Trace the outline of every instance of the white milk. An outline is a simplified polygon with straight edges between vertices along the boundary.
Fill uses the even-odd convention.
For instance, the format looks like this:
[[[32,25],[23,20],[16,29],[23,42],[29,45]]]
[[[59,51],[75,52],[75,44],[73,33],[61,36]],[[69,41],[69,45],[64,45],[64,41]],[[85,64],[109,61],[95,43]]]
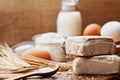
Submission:
[[[82,20],[80,12],[76,10],[76,3],[75,2],[71,2],[71,0],[65,0],[70,2],[64,2],[63,0],[62,7],[62,11],[59,12],[57,20],[57,31],[60,35],[67,36],[80,36],[82,33]]]

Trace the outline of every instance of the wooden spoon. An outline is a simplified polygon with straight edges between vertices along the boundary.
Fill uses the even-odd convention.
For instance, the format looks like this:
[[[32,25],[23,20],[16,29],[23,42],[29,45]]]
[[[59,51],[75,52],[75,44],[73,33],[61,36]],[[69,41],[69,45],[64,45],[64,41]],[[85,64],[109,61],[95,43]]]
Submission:
[[[16,80],[25,79],[26,77],[35,76],[49,77],[53,75],[58,71],[59,67],[58,65],[51,65],[53,66],[48,66],[41,68],[38,69],[33,71],[34,72],[31,72],[24,74],[16,76],[11,78],[5,79],[3,80]]]

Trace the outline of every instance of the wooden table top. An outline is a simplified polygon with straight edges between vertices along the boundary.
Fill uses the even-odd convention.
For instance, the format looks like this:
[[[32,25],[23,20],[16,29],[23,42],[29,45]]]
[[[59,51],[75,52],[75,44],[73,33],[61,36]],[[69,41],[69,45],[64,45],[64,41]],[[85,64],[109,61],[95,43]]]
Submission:
[[[120,80],[120,75],[119,74],[105,75],[74,75],[73,72],[57,72],[56,74],[50,77],[46,78],[45,78],[38,76],[34,76],[26,78],[25,80]],[[14,76],[13,77],[17,75],[15,73],[15,75],[11,75],[11,77]],[[0,78],[0,80],[5,80],[2,78]],[[4,77],[5,77],[5,76],[4,75]]]

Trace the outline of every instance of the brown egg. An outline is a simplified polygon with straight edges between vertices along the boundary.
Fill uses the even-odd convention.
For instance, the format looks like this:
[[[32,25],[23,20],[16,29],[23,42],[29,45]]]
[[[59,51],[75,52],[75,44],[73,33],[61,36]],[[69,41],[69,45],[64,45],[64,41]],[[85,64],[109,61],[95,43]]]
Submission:
[[[93,23],[94,24],[88,24],[90,25],[86,26],[83,32],[83,35],[86,36],[93,36],[91,35],[95,36],[96,34],[96,36],[100,35],[101,25]]]
[[[120,53],[120,41],[114,43],[116,43],[116,52],[119,53]]]
[[[31,55],[36,57],[41,58],[48,60],[52,60],[51,59],[50,53],[46,50],[41,48],[31,48],[23,52],[22,56],[24,56],[24,57],[28,55]]]

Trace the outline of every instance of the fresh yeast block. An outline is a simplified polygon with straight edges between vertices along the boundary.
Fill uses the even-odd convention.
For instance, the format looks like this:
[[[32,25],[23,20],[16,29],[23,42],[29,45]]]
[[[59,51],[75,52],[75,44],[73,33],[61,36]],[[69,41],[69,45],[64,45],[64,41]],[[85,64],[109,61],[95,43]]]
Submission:
[[[108,74],[119,73],[120,71],[120,57],[116,55],[104,55],[102,56],[95,56],[88,58],[82,57],[78,57],[73,60],[73,72],[76,74]]]
[[[115,43],[114,43],[112,38],[111,37],[101,36],[76,36],[74,37],[68,37],[66,41],[66,53],[69,54],[79,56],[89,56],[98,55],[107,54],[111,54],[115,53],[116,47]]]

